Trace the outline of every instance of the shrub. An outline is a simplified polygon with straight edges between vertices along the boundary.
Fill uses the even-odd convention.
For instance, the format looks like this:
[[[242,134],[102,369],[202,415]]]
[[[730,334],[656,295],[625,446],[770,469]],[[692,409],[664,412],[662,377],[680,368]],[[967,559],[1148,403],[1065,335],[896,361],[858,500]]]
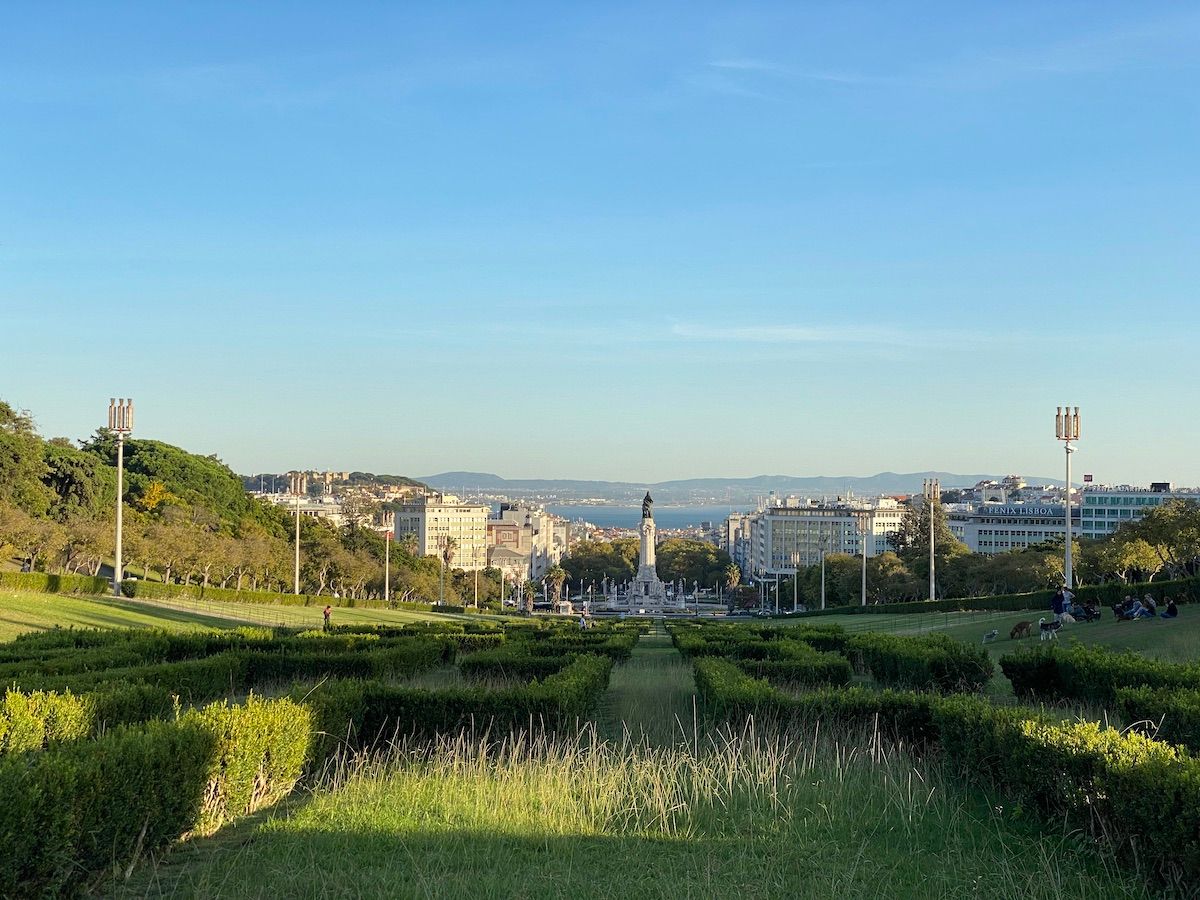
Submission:
[[[1117,705],[1126,722],[1161,741],[1182,745],[1194,754],[1200,754],[1200,690],[1194,689],[1165,690],[1143,686],[1136,688],[1120,688],[1117,692]]]
[[[310,718],[306,710],[288,701],[263,701],[252,698],[242,707],[219,706],[186,715],[176,722],[154,722],[135,728],[119,728],[96,740],[73,743],[35,754],[9,754],[0,761],[0,896],[73,894],[95,875],[116,863],[123,865],[140,852],[154,852],[191,830],[208,830],[288,790],[297,778],[309,742]]]
[[[6,589],[48,593],[57,593],[81,595],[101,595],[111,593],[113,584],[106,578],[69,574],[51,574],[39,572],[22,573],[14,572],[0,572],[0,589]]]
[[[1116,702],[1118,690],[1125,687],[1147,686],[1159,689],[1187,688],[1200,684],[1200,666],[1174,664],[1146,658],[1131,652],[1116,652],[1095,646],[1076,645],[1068,648],[1027,648],[1001,657],[1001,667],[1017,694],[1051,700],[1071,700],[1113,707]]]
[[[756,677],[764,677],[773,684],[829,685],[843,685],[849,683],[852,673],[851,665],[847,659],[839,654],[814,650],[806,644],[795,641],[773,642],[775,646],[787,652],[777,652],[773,658],[755,659],[743,659],[739,664],[743,671]]]
[[[532,655],[525,651],[524,644],[474,653],[458,659],[458,666],[463,676],[469,679],[499,678],[518,679],[527,681],[541,678],[558,673],[575,658],[567,655]]]
[[[953,691],[980,691],[993,675],[994,668],[986,649],[956,641],[945,635],[901,636],[877,633],[854,635],[846,644],[847,652],[856,663],[870,672],[873,679],[883,685],[924,690]]]

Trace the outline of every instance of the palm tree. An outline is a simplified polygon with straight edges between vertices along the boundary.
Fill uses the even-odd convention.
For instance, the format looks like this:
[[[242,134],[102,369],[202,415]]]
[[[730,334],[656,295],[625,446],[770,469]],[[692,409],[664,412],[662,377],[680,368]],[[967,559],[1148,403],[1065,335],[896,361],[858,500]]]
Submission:
[[[458,542],[452,537],[446,536],[439,540],[442,548],[441,559],[443,564],[440,571],[439,590],[439,604],[444,606],[445,600],[445,579],[447,570],[450,568]]]
[[[549,582],[554,594],[554,601],[556,605],[561,601],[562,586],[568,577],[567,573],[560,565],[555,565],[549,569],[545,577]]]
[[[731,563],[725,569],[724,573],[727,589],[732,590],[737,587],[740,582],[741,573],[739,567],[735,564]]]

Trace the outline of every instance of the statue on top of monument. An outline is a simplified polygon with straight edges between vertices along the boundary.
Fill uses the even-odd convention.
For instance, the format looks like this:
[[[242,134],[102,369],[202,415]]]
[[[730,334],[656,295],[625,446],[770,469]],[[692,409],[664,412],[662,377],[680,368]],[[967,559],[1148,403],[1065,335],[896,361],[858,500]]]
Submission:
[[[642,504],[642,519],[652,519],[652,509],[653,501],[648,490]]]

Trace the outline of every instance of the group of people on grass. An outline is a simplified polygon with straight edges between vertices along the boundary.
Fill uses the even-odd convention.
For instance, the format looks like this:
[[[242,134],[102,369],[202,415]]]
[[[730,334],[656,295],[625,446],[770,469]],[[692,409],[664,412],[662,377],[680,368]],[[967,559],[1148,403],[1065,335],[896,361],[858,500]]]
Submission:
[[[1121,603],[1113,604],[1112,608],[1116,621],[1129,621],[1145,618],[1152,619],[1156,618],[1173,619],[1178,617],[1178,607],[1174,598],[1167,598],[1164,602],[1164,608],[1160,610],[1159,605],[1152,595],[1146,594],[1142,600],[1128,594]],[[1056,622],[1093,621],[1100,619],[1099,609],[1093,604],[1078,604],[1074,602],[1074,595],[1066,586],[1062,586],[1056,592],[1051,602],[1051,608]]]
[[[1100,619],[1100,613],[1094,604],[1075,604],[1074,595],[1066,586],[1062,586],[1056,592],[1051,601],[1051,608],[1056,622],[1065,623],[1077,621],[1093,621]]]
[[[1117,621],[1129,621],[1145,618],[1152,619],[1159,617],[1166,619],[1173,619],[1178,617],[1178,608],[1174,598],[1166,598],[1165,607],[1161,612],[1158,604],[1151,594],[1146,594],[1144,598],[1140,600],[1134,596],[1126,595],[1122,603],[1114,604],[1112,608]]]

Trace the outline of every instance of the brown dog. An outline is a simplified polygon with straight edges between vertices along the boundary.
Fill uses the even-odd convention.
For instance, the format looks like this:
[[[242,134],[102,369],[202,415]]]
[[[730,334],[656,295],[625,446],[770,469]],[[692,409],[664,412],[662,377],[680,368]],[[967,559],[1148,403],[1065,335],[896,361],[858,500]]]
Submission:
[[[1010,632],[1010,639],[1017,639],[1023,637],[1029,637],[1031,634],[1032,622],[1026,621],[1022,621],[1015,625]]]

